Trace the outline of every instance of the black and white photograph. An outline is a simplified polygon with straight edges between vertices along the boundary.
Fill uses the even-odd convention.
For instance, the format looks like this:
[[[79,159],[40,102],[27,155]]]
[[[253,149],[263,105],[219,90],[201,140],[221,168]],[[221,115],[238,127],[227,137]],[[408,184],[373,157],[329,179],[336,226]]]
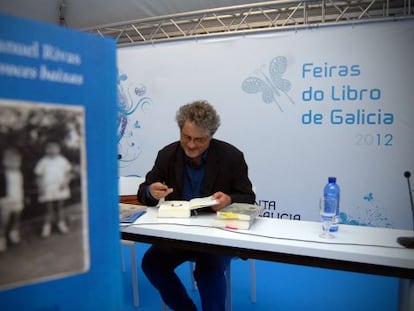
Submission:
[[[63,277],[84,272],[89,269],[89,251],[86,180],[86,161],[84,109],[80,106],[74,106],[18,101],[1,99],[0,104],[0,289],[10,288]]]

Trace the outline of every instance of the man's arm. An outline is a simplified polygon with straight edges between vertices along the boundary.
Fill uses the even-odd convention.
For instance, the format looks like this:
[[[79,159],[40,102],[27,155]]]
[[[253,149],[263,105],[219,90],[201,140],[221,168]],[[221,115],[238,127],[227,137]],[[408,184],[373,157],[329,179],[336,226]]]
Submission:
[[[220,161],[221,165],[220,174],[216,180],[216,184],[214,187],[216,192],[212,196],[221,202],[210,209],[217,211],[232,203],[244,203],[255,204],[255,195],[253,191],[251,183],[248,176],[248,167],[245,161],[243,153],[232,146],[224,145],[224,151],[220,156],[221,160]]]
[[[255,204],[256,195],[254,194],[252,184],[248,176],[248,167],[244,158],[242,152],[241,155],[235,159],[234,163],[232,192],[230,194],[231,202]]]
[[[5,172],[2,170],[0,170],[0,198],[5,197],[6,195],[6,183]]]
[[[145,180],[139,187],[137,194],[138,201],[148,206],[156,206],[161,198],[165,197],[174,190],[163,183],[166,177],[165,168],[166,163],[159,152],[156,159],[152,170],[147,173]]]
[[[150,206],[154,206],[158,204],[159,200],[155,199],[150,193],[149,188],[152,183],[159,181],[162,179],[161,172],[160,172],[158,156],[153,167],[151,171],[150,171],[146,174],[145,181],[139,186],[137,194],[138,201],[143,203],[145,205]]]

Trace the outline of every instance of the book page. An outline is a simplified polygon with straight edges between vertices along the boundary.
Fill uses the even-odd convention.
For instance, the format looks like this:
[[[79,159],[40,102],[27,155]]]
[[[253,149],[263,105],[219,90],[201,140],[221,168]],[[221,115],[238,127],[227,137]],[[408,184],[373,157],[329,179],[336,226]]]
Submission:
[[[210,197],[196,198],[195,198],[189,201],[189,207],[191,210],[209,206],[213,206],[218,204],[220,202],[217,200],[212,198],[212,196],[208,196]]]
[[[189,202],[185,201],[166,201],[162,203],[161,203],[158,210],[158,217],[163,218],[187,218],[191,216],[189,205]]]
[[[160,204],[159,208],[162,209],[175,209],[173,208],[182,209],[190,209],[190,203],[187,201],[173,200],[175,201],[165,201]]]

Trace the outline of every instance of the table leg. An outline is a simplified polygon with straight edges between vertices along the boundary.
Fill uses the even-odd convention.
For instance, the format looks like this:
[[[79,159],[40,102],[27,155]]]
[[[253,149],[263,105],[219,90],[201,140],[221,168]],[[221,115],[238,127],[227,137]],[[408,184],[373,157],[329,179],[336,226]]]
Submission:
[[[402,279],[402,277],[399,281],[399,311],[409,311],[414,310],[414,280],[412,279]]]

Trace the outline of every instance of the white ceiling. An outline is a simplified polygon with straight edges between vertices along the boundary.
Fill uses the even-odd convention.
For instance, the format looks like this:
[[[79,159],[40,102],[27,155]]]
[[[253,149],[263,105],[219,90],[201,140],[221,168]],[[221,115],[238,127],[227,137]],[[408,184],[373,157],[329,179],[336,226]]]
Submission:
[[[121,22],[151,17],[191,11],[251,3],[264,2],[256,0],[65,0],[65,10],[64,12],[66,25],[73,28],[87,28],[110,23]],[[62,0],[0,0],[0,12],[44,21],[52,23],[59,23],[59,8]]]

